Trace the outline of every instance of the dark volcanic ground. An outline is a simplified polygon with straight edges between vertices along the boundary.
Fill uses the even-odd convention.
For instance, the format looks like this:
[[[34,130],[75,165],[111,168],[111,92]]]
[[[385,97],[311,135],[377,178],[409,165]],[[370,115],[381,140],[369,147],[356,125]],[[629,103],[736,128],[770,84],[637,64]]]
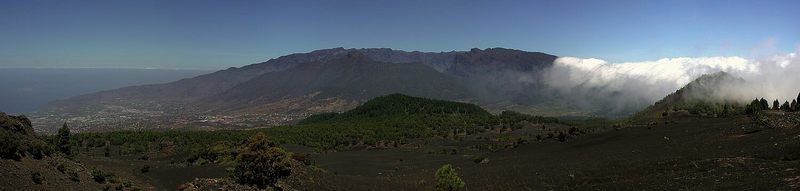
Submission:
[[[800,128],[765,128],[746,116],[727,118],[706,118],[692,117],[659,119],[655,124],[635,125],[607,132],[582,135],[564,142],[552,140],[523,144],[516,148],[497,152],[463,149],[453,153],[429,152],[440,149],[459,148],[451,143],[432,144],[418,148],[354,151],[324,154],[317,157],[317,164],[332,174],[325,177],[329,181],[318,181],[318,185],[308,185],[310,190],[323,189],[350,190],[431,190],[435,182],[433,175],[437,168],[448,163],[458,167],[469,190],[708,190],[800,190]],[[474,159],[480,156],[488,157],[489,162],[484,164],[475,163]],[[470,144],[470,139],[466,139],[458,144]]]
[[[537,141],[536,136],[567,130],[571,127],[555,124],[528,124],[519,130],[497,129],[473,135],[413,141],[399,148],[369,149],[312,154],[315,165],[296,169],[296,181],[291,181],[291,188],[302,190],[432,190],[435,184],[434,171],[445,164],[453,164],[457,169],[470,190],[800,190],[800,127],[769,128],[767,123],[744,115],[727,118],[673,117],[645,120],[595,132],[573,136],[562,143],[555,137]],[[137,159],[140,155],[104,157],[101,149],[83,151],[75,159],[89,167],[111,172],[145,190],[174,190],[182,183],[203,177],[214,178],[225,177],[225,165],[191,166],[181,162],[186,156],[161,156],[146,160]],[[6,181],[1,190],[16,190],[15,188],[51,189],[63,184],[67,188],[93,190],[102,185],[90,181],[87,172],[79,183],[59,178],[60,173],[46,161],[33,161],[29,164],[4,160],[0,167],[12,173],[0,173]],[[46,184],[34,185],[28,178],[28,174],[12,174],[16,172],[45,171]],[[310,148],[294,145],[285,148],[296,153],[314,153]],[[767,120],[776,120],[790,116],[774,112]],[[144,164],[152,167],[149,173],[138,172]],[[21,179],[11,177],[26,177]]]

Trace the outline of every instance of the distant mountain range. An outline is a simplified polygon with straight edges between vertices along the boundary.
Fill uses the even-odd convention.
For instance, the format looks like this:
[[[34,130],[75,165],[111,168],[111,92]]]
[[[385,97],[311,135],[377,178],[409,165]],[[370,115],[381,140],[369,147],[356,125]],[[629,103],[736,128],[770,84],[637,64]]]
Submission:
[[[238,68],[231,68],[170,83],[134,86],[83,95],[50,103],[42,112],[50,116],[60,116],[60,120],[74,121],[79,118],[78,126],[99,126],[95,119],[102,119],[104,125],[113,127],[119,124],[107,120],[118,115],[135,122],[139,118],[151,120],[160,119],[160,123],[177,126],[168,122],[180,121],[181,126],[193,126],[190,121],[222,121],[229,125],[250,123],[244,127],[286,124],[315,113],[343,111],[353,108],[371,98],[394,93],[400,93],[415,96],[473,103],[493,112],[508,110],[547,116],[566,115],[614,115],[576,106],[568,97],[547,90],[547,85],[542,82],[542,73],[552,66],[556,56],[543,53],[500,48],[479,49],[435,53],[429,52],[412,52],[380,48],[355,49],[333,48],[304,53],[293,54]],[[601,102],[596,108],[604,108]]]

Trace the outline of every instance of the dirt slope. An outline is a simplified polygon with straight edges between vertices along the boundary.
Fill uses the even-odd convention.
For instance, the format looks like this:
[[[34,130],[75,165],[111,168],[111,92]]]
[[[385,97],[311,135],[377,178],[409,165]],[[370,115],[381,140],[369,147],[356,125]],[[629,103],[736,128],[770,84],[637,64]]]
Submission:
[[[524,144],[517,148],[493,153],[469,152],[459,152],[455,154],[423,153],[410,149],[405,151],[391,150],[356,151],[333,153],[319,156],[319,165],[335,174],[329,182],[323,181],[318,188],[344,190],[372,190],[376,189],[409,190],[432,189],[434,184],[433,173],[439,166],[449,163],[459,168],[469,190],[715,190],[791,190],[800,188],[800,162],[797,157],[800,152],[800,128],[769,128],[761,126],[745,115],[731,118],[703,118],[691,117],[662,119],[652,126],[633,126],[603,133],[584,135],[564,142],[550,141]],[[484,164],[474,163],[474,156],[486,156],[491,162]],[[358,161],[356,165],[349,161]]]

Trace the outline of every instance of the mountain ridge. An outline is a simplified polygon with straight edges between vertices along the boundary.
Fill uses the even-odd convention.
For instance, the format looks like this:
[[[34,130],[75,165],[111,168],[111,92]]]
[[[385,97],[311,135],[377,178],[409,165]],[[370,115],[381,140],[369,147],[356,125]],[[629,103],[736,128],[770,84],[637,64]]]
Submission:
[[[407,51],[379,48],[346,49],[341,47],[287,55],[263,62],[239,67],[234,67],[195,77],[168,83],[126,87],[79,96],[50,103],[41,113],[88,121],[92,118],[106,118],[123,115],[133,118],[144,116],[151,118],[172,115],[260,115],[285,114],[291,117],[280,117],[281,123],[311,114],[349,109],[370,98],[393,93],[405,93],[413,96],[470,102],[490,107],[494,111],[529,107],[549,98],[547,94],[536,90],[544,86],[538,78],[543,69],[551,67],[556,56],[543,53],[501,48],[473,49],[468,51],[432,52]]]
[[[282,71],[266,73],[238,85],[219,95],[210,97],[200,101],[204,103],[214,103],[212,108],[219,108],[226,105],[232,105],[237,106],[270,103],[290,98],[311,95],[316,99],[338,98],[358,102],[382,95],[393,93],[403,93],[420,96],[456,100],[466,98],[467,90],[452,77],[438,72],[420,63],[388,63],[371,60],[361,53],[351,52],[341,57],[324,62],[313,62]],[[406,74],[413,73],[413,76]]]

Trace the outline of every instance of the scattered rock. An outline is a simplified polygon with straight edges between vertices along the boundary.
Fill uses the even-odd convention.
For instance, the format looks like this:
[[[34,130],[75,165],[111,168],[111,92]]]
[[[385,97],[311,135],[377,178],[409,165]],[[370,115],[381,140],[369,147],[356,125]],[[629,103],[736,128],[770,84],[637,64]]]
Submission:
[[[476,163],[481,164],[485,164],[490,162],[489,158],[487,157],[482,157],[480,158],[475,160]]]

